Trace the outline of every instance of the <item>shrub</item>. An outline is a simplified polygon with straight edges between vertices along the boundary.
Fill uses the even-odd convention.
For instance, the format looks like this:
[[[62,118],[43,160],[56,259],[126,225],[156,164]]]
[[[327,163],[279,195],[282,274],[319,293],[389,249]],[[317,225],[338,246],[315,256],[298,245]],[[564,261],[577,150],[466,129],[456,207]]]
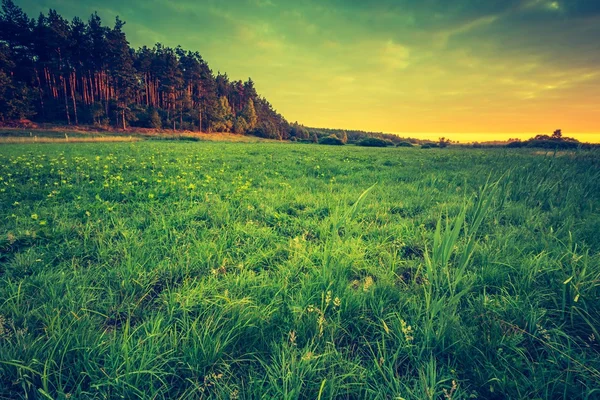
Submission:
[[[148,124],[150,128],[159,129],[163,128],[162,127],[162,121],[160,116],[155,108],[153,108],[151,112],[149,114],[149,119]]]
[[[219,121],[213,122],[212,126],[212,130],[216,132],[230,132],[233,126],[233,125],[232,121],[226,120],[228,121]]]
[[[510,148],[519,148],[523,147],[526,143],[521,141],[511,141],[513,142],[509,142],[505,147]]]
[[[400,142],[395,146],[398,147],[414,147],[414,145],[412,143],[404,141]]]
[[[245,134],[249,127],[248,124],[244,118],[240,116],[235,119],[233,125],[233,130],[235,134]]]
[[[266,120],[258,124],[256,128],[251,132],[255,136],[271,139],[280,139],[281,137],[278,127],[270,120]]]
[[[548,140],[539,140],[533,139],[525,142],[527,147],[533,148],[556,149],[576,149],[580,144],[576,142],[552,139]]]
[[[332,135],[327,137],[319,139],[319,144],[330,145],[344,145],[343,141],[335,136],[336,135]]]
[[[373,147],[384,147],[391,146],[395,145],[389,140],[371,137],[370,138],[366,138],[356,143],[358,146]]]
[[[439,146],[435,143],[424,143],[426,144],[422,144],[421,147],[423,149],[436,148]]]
[[[178,124],[179,131],[180,130],[189,131],[193,131],[195,128],[194,124],[191,122],[187,121],[183,121],[180,125]]]

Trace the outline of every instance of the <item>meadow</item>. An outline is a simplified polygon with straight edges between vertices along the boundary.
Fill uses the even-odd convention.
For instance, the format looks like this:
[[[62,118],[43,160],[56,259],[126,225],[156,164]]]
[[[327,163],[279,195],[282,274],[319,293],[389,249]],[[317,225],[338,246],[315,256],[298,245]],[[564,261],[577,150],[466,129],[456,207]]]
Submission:
[[[225,399],[548,399],[600,399],[600,155],[599,151],[540,152],[524,149],[441,149],[333,147],[308,144],[139,141],[123,143],[5,144],[0,151],[0,397],[12,399],[204,398]]]

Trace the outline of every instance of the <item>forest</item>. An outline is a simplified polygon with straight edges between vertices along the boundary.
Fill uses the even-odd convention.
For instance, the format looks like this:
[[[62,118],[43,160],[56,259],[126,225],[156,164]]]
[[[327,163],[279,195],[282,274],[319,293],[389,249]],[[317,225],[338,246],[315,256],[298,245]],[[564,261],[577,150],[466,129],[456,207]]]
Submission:
[[[276,139],[289,139],[291,135],[299,135],[299,140],[308,138],[306,130],[291,126],[256,89],[252,80],[230,80],[227,74],[214,73],[199,52],[164,46],[158,43],[151,47],[131,48],[123,28],[126,23],[117,16],[112,27],[105,24],[96,12],[86,21],[76,17],[70,22],[51,8],[47,14],[40,13],[37,19],[31,18],[11,0],[3,0],[0,15],[0,122],[28,119],[38,122],[72,125],[93,125],[104,128],[125,129],[132,127],[213,132],[232,132]]]

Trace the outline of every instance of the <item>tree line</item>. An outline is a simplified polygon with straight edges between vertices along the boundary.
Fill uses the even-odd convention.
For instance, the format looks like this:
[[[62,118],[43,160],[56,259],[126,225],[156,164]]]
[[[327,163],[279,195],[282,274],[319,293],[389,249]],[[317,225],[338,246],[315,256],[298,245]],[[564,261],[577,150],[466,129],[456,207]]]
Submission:
[[[345,143],[355,143],[368,138],[375,138],[389,141],[396,145],[402,142],[419,143],[423,141],[415,138],[406,138],[394,134],[379,132],[372,132],[357,130],[331,129],[332,128],[311,128],[313,127],[305,128],[300,126],[298,129],[304,129],[306,132],[306,136],[311,138],[316,137],[320,138],[336,136],[336,137]]]
[[[0,15],[0,121],[31,119],[36,121],[72,125],[85,124],[126,129],[132,127],[201,131],[247,133],[269,138],[288,139],[299,131],[298,124],[290,125],[255,88],[253,81],[230,80],[226,74],[213,74],[207,63],[198,52],[164,46],[158,43],[152,47],[131,48],[123,30],[125,23],[117,16],[113,26],[106,26],[96,12],[86,21],[76,17],[69,21],[52,9],[35,19],[31,18],[11,0],[3,0]]]

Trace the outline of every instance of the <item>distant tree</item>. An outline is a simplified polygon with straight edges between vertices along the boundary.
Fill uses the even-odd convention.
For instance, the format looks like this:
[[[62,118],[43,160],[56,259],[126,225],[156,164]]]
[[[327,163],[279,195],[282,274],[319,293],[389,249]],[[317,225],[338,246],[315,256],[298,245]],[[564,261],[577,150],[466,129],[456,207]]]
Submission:
[[[511,148],[519,148],[523,147],[528,143],[518,140],[516,141],[509,141],[509,143],[504,147]]]
[[[291,125],[290,130],[290,136],[301,140],[304,140],[309,138],[309,133],[307,129],[303,126],[296,122]]]
[[[554,131],[552,137],[554,139],[562,139],[562,130],[560,129],[558,129]]]
[[[312,138],[312,142],[314,143],[318,143],[319,141],[318,137],[316,133],[313,133]]]
[[[345,130],[341,132],[340,138],[345,145],[348,141],[348,138],[347,133]]]
[[[448,146],[451,142],[451,140],[449,139],[444,138],[446,137],[441,137],[440,139],[439,137],[438,145],[440,148],[444,148]]]

